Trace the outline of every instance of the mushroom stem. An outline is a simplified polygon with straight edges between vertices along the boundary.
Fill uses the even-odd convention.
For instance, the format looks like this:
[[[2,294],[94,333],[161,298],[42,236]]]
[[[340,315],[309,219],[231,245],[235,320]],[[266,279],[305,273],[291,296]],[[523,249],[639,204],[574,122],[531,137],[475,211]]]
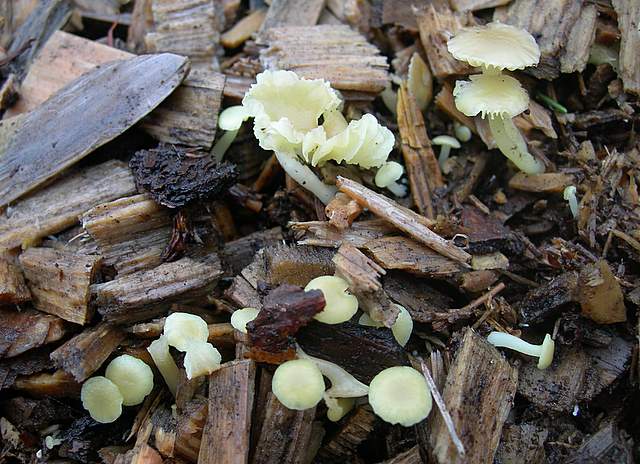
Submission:
[[[520,132],[516,127],[511,118],[504,118],[499,115],[494,117],[489,117],[489,125],[496,143],[501,152],[508,158],[522,171],[528,174],[536,174],[544,172],[544,165],[530,154],[527,149],[526,143]]]
[[[387,185],[386,188],[397,197],[403,198],[402,197],[406,196],[407,192],[407,190],[406,186],[395,181]]]
[[[576,187],[572,185],[566,187],[563,193],[563,197],[569,203],[569,207],[574,218],[578,218],[579,208],[578,203],[576,195]]]
[[[444,165],[448,159],[449,157],[451,147],[447,145],[442,145],[440,151],[438,161],[441,169],[444,169]]]
[[[308,190],[312,193],[325,204],[328,204],[336,193],[337,189],[322,182],[313,172],[309,167],[304,165],[297,159],[295,154],[275,151],[275,153],[280,165],[291,178],[304,188]]]
[[[232,143],[235,139],[238,133],[239,129],[235,130],[226,131],[215,144],[212,149],[211,153],[219,164],[223,160],[224,155]]]
[[[499,332],[491,332],[486,341],[497,347],[505,347],[522,353],[530,356],[539,357],[538,366],[539,369],[545,369],[550,365],[553,359],[555,344],[553,340],[548,333],[541,345],[534,345],[510,334]]]

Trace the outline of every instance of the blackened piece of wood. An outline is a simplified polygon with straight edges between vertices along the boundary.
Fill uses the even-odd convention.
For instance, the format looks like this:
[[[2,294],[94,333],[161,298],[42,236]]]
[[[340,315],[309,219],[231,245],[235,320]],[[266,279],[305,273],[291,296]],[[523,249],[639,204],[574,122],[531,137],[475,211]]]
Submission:
[[[613,0],[612,3],[618,18],[618,25],[621,33],[619,62],[620,70],[620,75],[623,81],[624,89],[628,92],[640,95],[640,58],[637,51],[640,47],[640,38],[638,34],[638,18],[640,15],[640,6],[637,2],[621,0]]]
[[[194,463],[198,461],[198,456],[201,445],[202,434],[207,420],[208,404],[207,399],[201,396],[197,396],[186,405],[179,414],[177,421],[175,445],[174,448],[176,454]]]
[[[27,309],[19,312],[15,310],[7,309],[0,309],[0,358],[5,357],[13,357],[31,349],[60,340],[66,334],[66,328],[63,320],[57,317],[39,312],[32,309]]]
[[[447,309],[454,307],[454,303],[453,299],[442,293],[423,279],[417,279],[412,275],[400,272],[390,272],[383,280],[383,286],[388,296],[395,302],[406,308],[414,321],[425,323],[432,322],[435,313],[446,312]]]
[[[549,430],[532,424],[525,423],[521,424],[506,424],[503,428],[500,444],[496,453],[496,461],[507,463],[524,462],[534,464],[544,464],[546,458],[545,453],[544,444],[549,434]]]
[[[237,173],[234,165],[226,162],[218,164],[210,154],[202,152],[189,152],[171,145],[162,145],[155,149],[137,151],[130,161],[130,166],[134,174],[137,186],[148,192],[159,203],[170,208],[178,208],[197,200],[204,200],[217,197],[235,182]]]
[[[259,432],[259,437],[251,460],[251,464],[304,464],[307,451],[307,447],[310,441],[313,421],[315,416],[316,408],[310,408],[302,411],[290,410],[280,403],[273,393],[269,393],[265,408],[265,417]]]
[[[60,401],[51,398],[39,399],[34,399],[22,397],[18,397],[7,400],[2,408],[4,413],[9,420],[32,432],[36,432],[56,423],[69,422],[78,418],[81,414],[76,410]]]
[[[159,314],[168,303],[203,296],[215,286],[218,278],[222,273],[220,262],[216,255],[209,255],[198,259],[186,257],[174,262],[163,264],[153,269],[136,272],[105,283],[92,285],[92,291],[98,311],[108,320],[123,322],[135,322],[146,319],[151,314]]]
[[[256,289],[251,285],[247,279],[240,275],[237,275],[233,280],[229,288],[225,291],[224,295],[226,299],[234,303],[239,307],[252,307],[258,309],[262,307],[261,299]]]
[[[305,246],[290,246],[283,244],[279,244],[274,246],[265,247],[263,251],[266,266],[265,270],[268,278],[268,282],[273,285],[286,284],[304,287],[308,282],[317,277],[325,275],[332,275],[334,272],[334,266],[331,260],[333,256],[333,252],[324,248]]]
[[[470,252],[474,254],[488,254],[496,252],[502,252],[509,255],[520,255],[523,251],[523,245],[511,231],[508,227],[503,224],[499,219],[492,215],[487,215],[483,213],[475,207],[464,205],[460,219],[461,227],[460,232],[464,234],[468,237],[469,241],[468,247]]]
[[[330,462],[344,462],[355,453],[359,445],[367,439],[373,430],[377,419],[369,405],[363,405],[357,407],[353,413],[351,413],[341,422],[340,427],[325,443],[318,452],[318,459]]]
[[[78,171],[18,202],[12,207],[0,214],[0,248],[16,248],[23,244],[31,245],[46,236],[57,233],[77,223],[79,215],[98,204],[132,194],[135,190],[134,179],[125,163],[116,160],[112,160],[92,167]]]
[[[19,305],[31,300],[31,294],[25,282],[22,270],[14,262],[13,258],[9,256],[4,256],[0,255],[0,305],[11,304]]]
[[[56,365],[72,375],[79,382],[83,381],[93,374],[112,353],[124,339],[126,334],[116,326],[106,323],[102,323],[94,327],[87,329],[68,341],[51,353],[50,358]]]
[[[399,454],[392,458],[385,461],[384,460],[384,464],[423,464],[424,462],[421,457],[420,452],[418,445],[416,445],[408,450]]]
[[[348,283],[350,292],[357,297],[361,309],[369,314],[372,319],[383,324],[387,327],[391,327],[397,318],[399,311],[397,307],[391,305],[382,286],[380,278],[385,274],[385,270],[365,255],[361,251],[349,244],[343,244],[333,258],[336,270],[336,275],[342,278]]]
[[[59,369],[51,373],[47,372],[18,376],[15,380],[13,388],[34,397],[73,398],[79,398],[81,390],[81,383],[75,380],[72,375],[63,370]]]
[[[275,245],[283,240],[282,230],[279,226],[262,231],[258,231],[235,240],[226,243],[221,251],[221,258],[227,270],[230,275],[237,275],[241,270],[252,262],[257,252],[261,249],[269,245]]]
[[[629,435],[623,430],[612,419],[600,427],[598,431],[586,439],[570,458],[567,462],[571,464],[578,463],[588,463],[592,462],[605,463],[630,464],[635,462],[632,442]]]
[[[202,440],[198,460],[198,464],[236,463],[241,464],[248,462],[249,454],[249,443],[255,384],[256,367],[254,362],[249,360],[228,362],[209,376],[209,398],[207,422],[203,431]]]
[[[221,105],[225,78],[222,74],[206,70],[192,71],[182,84],[143,121],[142,127],[157,140],[164,143],[172,143],[207,149],[211,148],[216,134],[218,113]]]
[[[528,292],[520,302],[516,306],[520,315],[520,322],[529,324],[541,322],[559,311],[565,305],[571,302],[575,301],[578,282],[578,272],[570,271],[556,277],[552,280],[543,285]]]
[[[65,87],[35,110],[25,115],[0,159],[0,206],[8,204],[53,178],[91,152],[119,135],[151,111],[181,83],[188,69],[188,61],[183,57],[169,54],[139,56],[126,61],[111,63],[84,75]],[[43,151],[41,140],[47,140],[49,149]]]
[[[51,361],[49,358],[49,351],[45,348],[35,350],[31,350],[16,357],[10,359],[0,360],[0,390],[13,386],[16,380],[19,375],[31,375],[51,368]]]
[[[322,311],[325,305],[325,300],[323,294],[320,290],[311,290],[306,292],[300,287],[284,284],[270,291],[263,300],[263,306],[257,317],[247,324],[247,332],[253,348],[270,353],[277,353],[293,349],[293,342],[292,338],[301,328],[309,323],[315,315]]]
[[[389,367],[408,364],[407,356],[403,349],[397,342],[389,329],[364,326],[349,321],[341,324],[330,325],[314,322],[301,329],[296,338],[304,352],[312,356],[330,361],[342,367],[359,380],[367,384],[382,370]]]
[[[316,24],[324,7],[325,0],[273,0],[261,25],[260,34],[274,27],[293,26],[312,26]]]
[[[511,408],[518,383],[518,371],[510,366],[497,350],[471,329],[468,329],[449,372],[442,396],[454,423],[455,428],[463,443],[466,456],[459,455],[441,415],[435,417],[430,439],[432,447],[433,456],[438,463],[460,463],[464,462],[483,463],[492,463],[502,432],[502,428]]]
[[[26,280],[32,294],[33,305],[41,311],[52,314],[74,323],[84,325],[91,321],[94,311],[89,303],[91,295],[90,286],[94,279],[101,260],[100,256],[84,255],[61,251],[50,248],[30,248],[20,255],[20,263],[24,271]]]

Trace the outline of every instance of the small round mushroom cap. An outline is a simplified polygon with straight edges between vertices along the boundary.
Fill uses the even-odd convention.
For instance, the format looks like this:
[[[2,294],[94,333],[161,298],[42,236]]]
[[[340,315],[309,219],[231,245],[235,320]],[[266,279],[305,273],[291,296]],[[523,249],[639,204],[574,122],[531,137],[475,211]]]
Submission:
[[[425,419],[431,410],[432,404],[431,394],[423,375],[413,368],[405,366],[398,366],[383,370],[373,378],[369,388],[369,402],[376,414],[384,420],[392,424],[400,424],[406,427],[413,425]]]
[[[555,345],[555,343],[549,334],[546,334],[545,338],[541,347],[541,350],[537,367],[542,370],[550,366],[553,360]]]
[[[321,372],[317,366],[312,361],[305,359],[296,359],[281,364],[276,370],[272,379],[272,391],[279,401],[285,406],[290,409],[297,410],[303,410],[311,408],[318,404],[323,397],[325,386],[324,380]]]
[[[448,146],[457,149],[461,148],[461,145],[457,139],[453,137],[446,135],[440,135],[432,139],[432,144],[440,146]]]
[[[83,406],[90,414],[93,419],[101,423],[110,423],[115,421],[122,413],[123,396],[117,386],[110,380],[102,376],[97,376],[89,379],[83,384],[81,391],[81,399]]]
[[[187,346],[190,341],[207,341],[209,332],[207,323],[199,316],[187,313],[177,312],[168,316],[165,321],[164,332],[167,338],[168,344],[183,352],[187,350]]]
[[[470,81],[457,81],[453,93],[457,109],[466,115],[471,117],[481,114],[484,119],[487,114],[492,117],[512,118],[528,109],[529,98],[527,93],[516,78],[501,74],[497,75],[478,74],[470,76]]]
[[[378,187],[382,188],[386,187],[395,182],[403,176],[404,170],[403,166],[399,163],[393,161],[389,161],[382,165],[378,170],[375,176],[375,183]]]
[[[239,105],[235,105],[227,108],[220,113],[218,120],[218,125],[220,129],[227,131],[234,131],[239,130],[243,122],[248,119],[249,115],[245,107]]]
[[[394,337],[399,344],[404,347],[410,338],[413,328],[413,321],[408,311],[403,306],[393,303],[391,304],[395,306],[400,310],[397,317],[391,328]],[[375,321],[366,313],[363,313],[357,322],[362,325],[374,327],[383,327],[383,324]]]
[[[344,279],[336,276],[320,276],[310,281],[305,288],[305,291],[316,289],[322,291],[326,302],[323,310],[314,317],[318,321],[329,324],[336,324],[344,322],[350,319],[357,312],[358,306],[358,301],[356,297],[347,292],[348,284]]]
[[[467,62],[472,66],[487,68],[515,70],[535,65],[540,61],[540,49],[532,35],[525,30],[497,22],[493,22],[483,26],[478,26],[461,29],[447,44],[449,52],[458,60]]]
[[[139,404],[143,402],[145,397],[150,393],[154,385],[154,379],[152,370],[146,363],[135,357],[126,354],[113,359],[106,368],[105,377],[115,384],[121,392],[123,399],[123,405],[127,406],[131,406]]]
[[[230,322],[233,327],[239,331],[246,334],[247,332],[246,324],[251,321],[255,319],[258,315],[259,311],[255,308],[248,307],[237,310],[233,313],[232,313]]]

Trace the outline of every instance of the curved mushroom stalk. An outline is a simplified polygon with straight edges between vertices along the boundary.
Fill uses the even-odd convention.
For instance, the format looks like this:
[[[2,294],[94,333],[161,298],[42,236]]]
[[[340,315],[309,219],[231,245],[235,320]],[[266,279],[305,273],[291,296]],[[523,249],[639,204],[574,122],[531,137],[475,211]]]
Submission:
[[[528,174],[536,174],[544,172],[545,169],[543,164],[529,153],[524,139],[511,118],[504,118],[497,115],[488,118],[490,129],[498,147],[503,154],[508,158],[522,171]]]
[[[225,132],[215,144],[211,150],[211,153],[219,164],[223,160],[224,155],[232,143],[235,139],[240,129],[236,130],[230,130]]]
[[[322,182],[313,172],[309,167],[300,162],[295,154],[275,151],[276,157],[279,163],[288,175],[300,185],[312,193],[325,204],[329,203],[337,191],[337,188],[328,185]]]

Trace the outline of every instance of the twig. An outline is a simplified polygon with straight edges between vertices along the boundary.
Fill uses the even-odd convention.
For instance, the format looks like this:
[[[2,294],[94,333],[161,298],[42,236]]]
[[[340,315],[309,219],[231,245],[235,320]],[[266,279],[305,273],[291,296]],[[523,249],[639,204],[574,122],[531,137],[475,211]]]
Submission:
[[[457,309],[453,309],[448,312],[434,314],[434,321],[438,321],[445,320],[451,323],[456,320],[471,316],[474,309],[493,298],[494,297],[505,288],[504,283],[500,283],[480,297],[474,300],[462,308]]]
[[[422,372],[428,385],[434,400],[438,408],[439,409],[452,440],[460,456],[465,456],[465,451],[464,446],[457,434],[453,421],[447,409],[443,399],[438,390],[431,376],[430,372],[423,359],[420,357],[420,364]]]

